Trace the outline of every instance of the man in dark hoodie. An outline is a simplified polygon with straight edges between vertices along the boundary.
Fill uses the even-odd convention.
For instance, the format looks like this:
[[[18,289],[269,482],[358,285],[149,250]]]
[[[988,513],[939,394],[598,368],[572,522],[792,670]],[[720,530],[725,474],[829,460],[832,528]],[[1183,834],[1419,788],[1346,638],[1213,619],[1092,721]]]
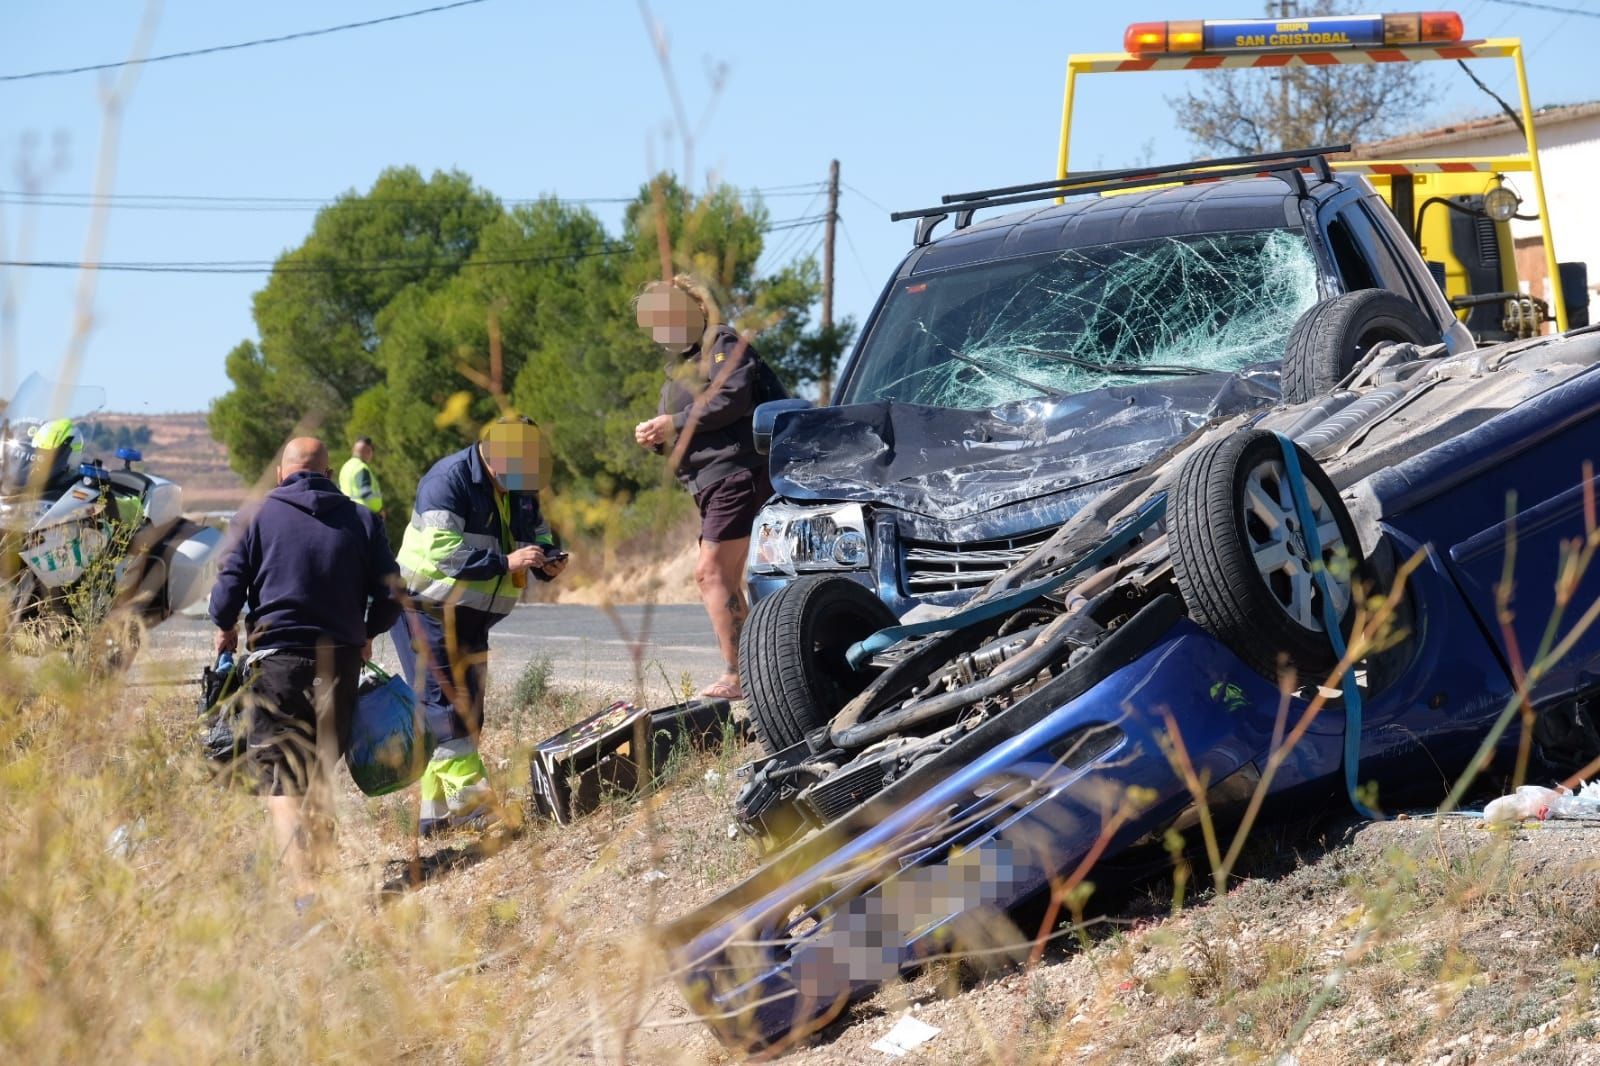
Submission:
[[[679,481],[692,493],[702,518],[695,578],[725,662],[724,675],[701,691],[703,697],[744,699],[738,669],[738,640],[748,609],[744,591],[745,562],[754,519],[772,493],[765,457],[754,449],[751,417],[758,402],[770,398],[770,373],[744,338],[720,321],[710,291],[684,274],[666,282],[651,282],[636,299],[636,320],[667,353],[668,363],[657,416],[635,426],[636,443],[659,453],[671,449]]]
[[[399,569],[378,516],[343,495],[331,479],[328,448],[316,438],[301,437],[285,445],[278,469],[279,486],[265,497],[221,565],[210,598],[210,615],[217,628],[216,649],[233,652],[238,646],[237,620],[244,611],[249,631],[251,711],[246,760],[266,801],[280,853],[296,883],[297,903],[308,898],[315,850],[326,848],[330,826],[326,772],[347,747],[360,670],[374,636],[387,630],[400,614],[393,587]]]

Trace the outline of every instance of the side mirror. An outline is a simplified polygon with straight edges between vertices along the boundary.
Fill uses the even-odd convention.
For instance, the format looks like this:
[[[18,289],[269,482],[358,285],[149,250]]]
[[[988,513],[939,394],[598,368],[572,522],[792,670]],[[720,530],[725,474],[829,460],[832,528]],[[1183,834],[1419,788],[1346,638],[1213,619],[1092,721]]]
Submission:
[[[752,433],[756,451],[762,455],[769,454],[772,436],[778,417],[783,414],[810,409],[814,405],[809,401],[798,398],[788,398],[764,402],[755,408],[752,420]]]
[[[1558,263],[1558,268],[1568,328],[1575,329],[1590,325],[1587,263],[1582,262]]]

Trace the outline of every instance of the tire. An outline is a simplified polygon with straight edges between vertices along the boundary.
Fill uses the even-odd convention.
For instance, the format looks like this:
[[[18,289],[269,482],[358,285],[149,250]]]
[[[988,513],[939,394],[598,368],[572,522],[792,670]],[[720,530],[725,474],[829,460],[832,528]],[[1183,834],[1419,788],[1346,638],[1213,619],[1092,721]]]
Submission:
[[[1169,513],[1169,539],[1175,579],[1192,620],[1268,679],[1277,682],[1283,661],[1297,672],[1300,684],[1324,680],[1337,661],[1323,624],[1322,597],[1312,584],[1287,487],[1281,449],[1275,434],[1255,430],[1223,438],[1190,455],[1179,472]],[[1354,523],[1326,473],[1296,445],[1299,461],[1323,538],[1324,554],[1342,632],[1348,639],[1356,609],[1352,583],[1362,564]],[[1275,512],[1278,526],[1263,518]],[[1338,541],[1331,540],[1332,526],[1338,528]]]
[[[748,698],[752,723],[759,738],[770,754],[801,742],[809,733],[826,723],[852,698],[865,688],[872,674],[853,670],[844,658],[849,646],[898,621],[893,612],[865,587],[843,576],[821,575],[800,578],[758,602],[747,621],[739,641],[741,683]]]
[[[1344,294],[1318,303],[1302,314],[1290,333],[1281,367],[1281,389],[1285,403],[1300,403],[1315,399],[1333,389],[1377,343],[1391,341],[1427,344],[1439,341],[1439,331],[1414,303],[1384,289],[1368,289]]]

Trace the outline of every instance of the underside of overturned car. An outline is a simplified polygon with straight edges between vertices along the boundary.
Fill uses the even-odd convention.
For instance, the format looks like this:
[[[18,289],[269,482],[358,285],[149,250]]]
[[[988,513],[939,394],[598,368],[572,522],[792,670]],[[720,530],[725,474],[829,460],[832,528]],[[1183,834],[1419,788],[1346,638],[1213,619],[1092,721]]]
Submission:
[[[774,852],[753,877],[667,927],[668,946],[690,1002],[726,1043],[754,1049],[794,1039],[825,1023],[853,998],[940,955],[1019,956],[1048,929],[1015,927],[1017,906],[1082,879],[1096,862],[1206,812],[1220,819],[1248,802],[1349,793],[1359,809],[1436,802],[1468,767],[1509,774],[1523,732],[1516,709],[1524,700],[1534,713],[1527,751],[1544,771],[1566,775],[1600,754],[1589,701],[1600,693],[1600,578],[1587,563],[1597,544],[1593,463],[1600,453],[1600,329],[1452,354],[1442,345],[1383,343],[1361,354],[1330,350],[1293,371],[1322,378],[1309,401],[1240,412],[1208,423],[1107,488],[973,598],[941,616],[892,624],[869,591],[841,576],[805,576],[763,600],[765,653],[788,655],[790,684],[750,695],[770,753],[749,767],[737,814]]]

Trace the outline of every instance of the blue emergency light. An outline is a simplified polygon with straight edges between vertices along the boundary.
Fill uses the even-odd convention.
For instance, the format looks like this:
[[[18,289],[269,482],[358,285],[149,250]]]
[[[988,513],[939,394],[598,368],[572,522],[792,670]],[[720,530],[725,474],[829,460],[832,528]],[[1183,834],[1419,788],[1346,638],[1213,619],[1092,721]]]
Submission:
[[[1127,52],[1139,54],[1213,53],[1314,50],[1452,43],[1463,39],[1463,23],[1456,12],[1415,12],[1396,14],[1315,16],[1310,18],[1281,20],[1242,19],[1147,22],[1131,24],[1125,32],[1124,42]]]

